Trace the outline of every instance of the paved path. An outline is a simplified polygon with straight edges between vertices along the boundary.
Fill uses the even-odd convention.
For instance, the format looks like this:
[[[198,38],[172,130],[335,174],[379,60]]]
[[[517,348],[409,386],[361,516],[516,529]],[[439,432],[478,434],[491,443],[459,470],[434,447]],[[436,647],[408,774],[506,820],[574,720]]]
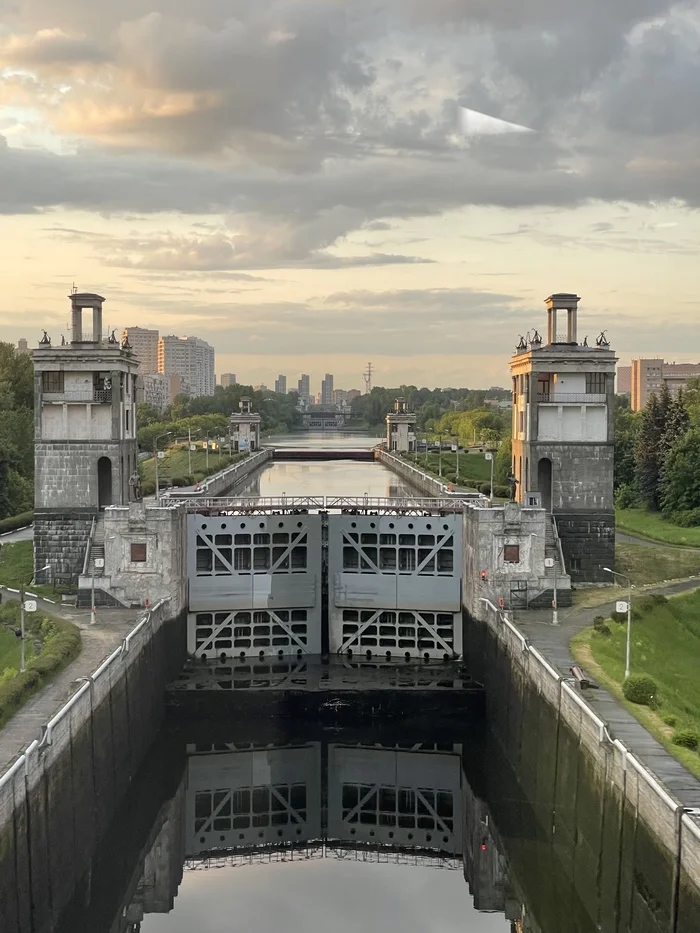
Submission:
[[[667,751],[606,689],[584,689],[583,695],[604,721],[608,723],[612,736],[620,740],[655,774],[683,805],[690,807],[700,807],[700,781]],[[540,650],[559,672],[567,676],[574,661],[569,645],[573,636],[583,628],[592,625],[594,617],[601,615],[607,616],[615,609],[615,601],[603,605],[579,610],[573,609],[559,613],[560,626],[551,626],[551,612],[538,610],[520,614],[516,621],[533,646]],[[670,595],[699,588],[697,579],[679,583],[645,589],[645,593],[655,592]]]
[[[29,700],[0,731],[0,775],[4,772],[11,762],[35,739],[40,738],[43,726],[67,700],[75,690],[79,679],[89,676],[123,639],[136,624],[141,614],[137,610],[99,609],[95,626],[90,625],[90,611],[52,604],[38,599],[38,604],[42,610],[72,622],[81,629],[82,649],[78,657],[43,689]],[[1,587],[3,600],[17,598],[14,594]]]
[[[700,548],[688,545],[673,544],[636,536],[630,533],[622,531],[617,531],[615,537],[618,542],[633,544],[651,548],[668,548],[687,551],[698,551]]]

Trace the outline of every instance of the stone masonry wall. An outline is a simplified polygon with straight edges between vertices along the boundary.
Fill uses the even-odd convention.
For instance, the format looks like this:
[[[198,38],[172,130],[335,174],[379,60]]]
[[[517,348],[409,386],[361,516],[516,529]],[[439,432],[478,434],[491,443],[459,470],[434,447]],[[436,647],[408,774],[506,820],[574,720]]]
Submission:
[[[567,568],[573,582],[609,582],[611,576],[602,569],[605,567],[614,567],[615,551],[615,512],[599,513],[585,512],[575,513],[563,512],[555,516]]]
[[[52,580],[60,582],[75,583],[82,570],[93,519],[97,512],[90,510],[57,511],[47,510],[36,510],[34,520],[34,567],[36,574],[48,564],[52,567]],[[45,577],[39,574],[38,582],[45,583]]]

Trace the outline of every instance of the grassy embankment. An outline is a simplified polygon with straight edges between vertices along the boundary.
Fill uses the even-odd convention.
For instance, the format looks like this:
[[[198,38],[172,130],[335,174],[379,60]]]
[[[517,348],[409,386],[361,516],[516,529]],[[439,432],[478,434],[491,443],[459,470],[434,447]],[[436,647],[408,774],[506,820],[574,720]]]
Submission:
[[[18,600],[5,600],[0,607],[0,728],[4,725],[31,696],[38,691],[79,654],[81,645],[80,630],[73,624],[38,611],[34,613],[25,613],[25,650],[26,670],[20,673],[21,640],[16,636],[20,629],[20,605]]]
[[[165,450],[165,457],[158,461],[159,484],[181,486],[192,485],[238,461],[247,458],[248,453],[240,453],[229,456],[225,450],[210,451],[207,464],[207,452],[200,447],[191,452],[191,473],[190,469],[190,453],[185,445],[175,445]],[[153,457],[139,463],[144,495],[152,495],[155,489],[155,461]]]
[[[635,508],[636,509],[616,509],[616,520],[617,530],[651,540],[675,546],[700,548],[700,527],[684,528],[673,524],[665,519],[661,514]]]
[[[682,747],[673,742],[682,732],[692,745],[695,737],[700,743],[700,678],[697,673],[700,666],[700,591],[696,591],[668,599],[660,595],[641,597],[633,605],[631,668],[632,674],[644,674],[652,677],[658,688],[658,709],[628,702],[621,693],[624,676],[626,625],[610,620],[602,629],[586,628],[573,638],[571,646],[574,656],[600,684],[610,690],[662,744],[692,772],[700,778],[700,756],[697,749]]]
[[[0,585],[17,589],[23,588],[40,596],[60,602],[61,595],[70,591],[65,588],[57,589],[52,585],[48,585],[44,583],[36,584],[32,583],[33,575],[33,542],[29,540],[3,544],[0,550]]]
[[[475,490],[481,486],[490,482],[491,470],[491,463],[481,454],[459,454],[459,479],[457,479],[457,454],[450,452],[442,452],[442,480]],[[430,452],[426,458],[425,452],[417,455],[405,455],[404,459],[414,464],[422,470],[438,478],[439,474],[440,457],[438,453]]]

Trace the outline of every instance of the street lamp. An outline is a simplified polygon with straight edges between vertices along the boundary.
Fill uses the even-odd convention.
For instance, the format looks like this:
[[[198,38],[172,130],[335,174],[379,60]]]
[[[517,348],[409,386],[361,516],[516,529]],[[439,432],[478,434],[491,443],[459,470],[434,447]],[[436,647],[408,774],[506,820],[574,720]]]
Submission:
[[[439,435],[439,477],[442,478],[442,445],[443,435],[442,431]]]
[[[631,632],[631,608],[632,592],[633,586],[629,577],[619,572],[615,571],[610,568],[605,567],[602,569],[615,577],[620,577],[627,582],[629,590],[629,597],[627,603],[627,620],[626,645],[625,678],[626,680],[630,675]]]
[[[158,469],[158,442],[161,438],[171,436],[172,432],[166,432],[155,437],[154,442],[155,475],[155,488],[156,504],[159,504],[160,498],[159,476]]]
[[[454,437],[455,441],[456,451],[456,472],[457,482],[459,483],[459,433],[455,434],[452,434],[451,437]]]

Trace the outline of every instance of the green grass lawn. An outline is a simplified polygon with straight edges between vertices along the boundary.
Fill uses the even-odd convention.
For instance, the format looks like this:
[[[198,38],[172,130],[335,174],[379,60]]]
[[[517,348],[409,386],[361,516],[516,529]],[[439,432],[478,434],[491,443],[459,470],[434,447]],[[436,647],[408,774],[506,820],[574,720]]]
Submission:
[[[0,625],[0,676],[7,668],[12,668],[18,670],[20,666],[21,650],[21,645],[20,641],[13,632]]]
[[[700,575],[700,551],[682,550],[677,548],[626,543],[618,541],[616,544],[614,569],[629,576],[633,583],[637,586]]]
[[[610,621],[611,635],[598,634],[591,628],[583,630],[571,641],[574,655],[602,685],[610,689],[659,741],[700,778],[700,756],[698,752],[676,746],[671,741],[675,729],[692,729],[700,734],[700,590],[666,600],[660,596],[643,597],[637,601],[632,623],[631,670],[633,674],[647,674],[655,680],[659,690],[660,708],[655,710],[629,703],[622,696],[621,687],[624,675],[626,626]]]
[[[190,454],[185,446],[173,446],[166,451],[166,456],[159,461],[159,483],[169,482],[174,478],[185,478],[189,475],[195,476],[195,482],[201,481],[207,474],[207,452],[200,447],[191,452],[191,465],[192,469],[190,474]],[[242,459],[241,455],[235,455],[231,458],[226,450],[222,450],[221,454],[217,451],[210,451],[208,459],[209,473],[221,470],[238,459]],[[153,457],[141,462],[140,468],[143,485],[155,483],[155,462]]]
[[[57,590],[52,586],[41,584],[31,584],[33,573],[33,541],[26,540],[12,543],[4,544],[0,550],[0,585],[17,589],[22,587],[40,596],[48,597],[49,599],[60,600],[62,594],[68,590]]]
[[[484,483],[490,482],[491,470],[491,463],[485,460],[483,454],[459,454],[459,470],[460,484],[475,488]],[[422,453],[408,459],[420,468],[438,477],[440,457],[438,453],[431,452],[427,457]],[[457,454],[442,452],[442,468],[443,478],[448,474],[455,474],[457,470]]]
[[[624,531],[664,543],[689,547],[700,547],[700,527],[684,528],[677,526],[666,520],[658,513],[649,512],[643,509],[617,509],[616,514],[617,530]]]

